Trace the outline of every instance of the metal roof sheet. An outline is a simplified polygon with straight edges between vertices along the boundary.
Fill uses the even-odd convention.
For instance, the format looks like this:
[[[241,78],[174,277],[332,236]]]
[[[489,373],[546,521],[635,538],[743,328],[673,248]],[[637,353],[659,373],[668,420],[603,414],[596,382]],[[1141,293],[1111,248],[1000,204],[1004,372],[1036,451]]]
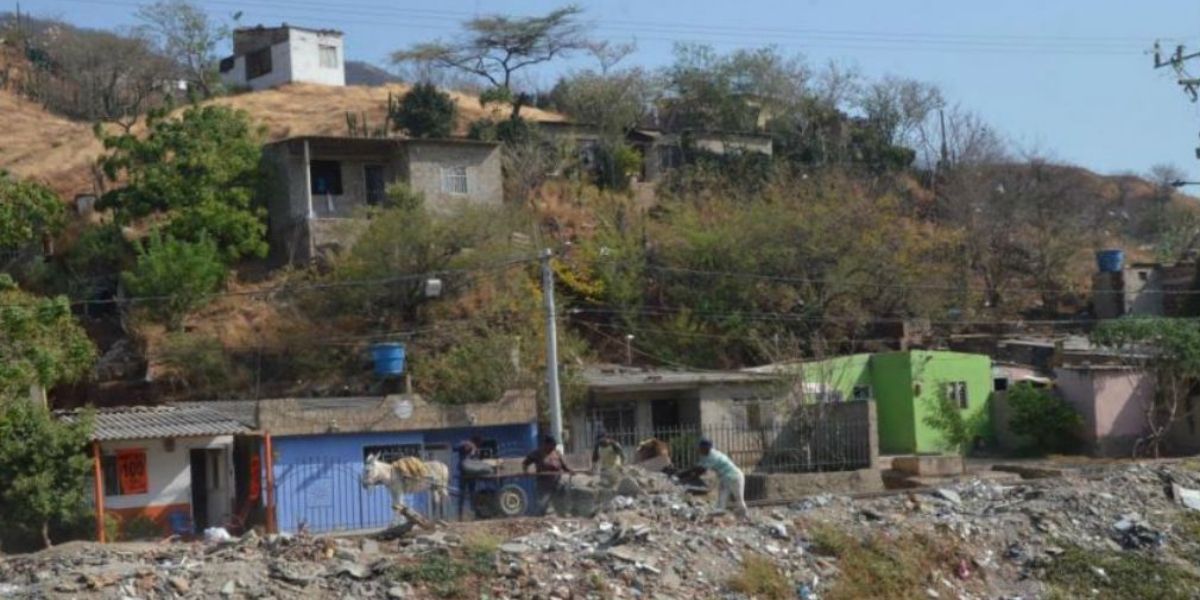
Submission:
[[[92,439],[100,441],[226,435],[244,433],[251,430],[240,422],[210,408],[199,406],[180,407],[176,406],[102,408],[95,411]],[[79,417],[80,411],[58,412],[63,420],[72,421]]]

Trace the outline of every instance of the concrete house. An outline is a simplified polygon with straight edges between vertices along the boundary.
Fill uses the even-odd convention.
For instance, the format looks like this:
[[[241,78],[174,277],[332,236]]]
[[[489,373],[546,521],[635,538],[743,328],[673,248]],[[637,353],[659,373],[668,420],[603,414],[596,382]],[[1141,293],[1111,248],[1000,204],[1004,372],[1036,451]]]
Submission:
[[[303,28],[284,24],[278,27],[239,28],[233,31],[233,55],[220,61],[219,68],[222,83],[232,87],[247,87],[256,91],[293,83],[309,83],[336,86],[345,86],[344,48],[342,32],[332,30]]]
[[[588,390],[587,399],[565,417],[570,432],[569,447],[574,453],[589,453],[597,433],[604,430],[628,448],[652,436],[672,443],[672,458],[682,466],[695,460],[695,441],[706,436],[743,468],[753,471],[856,470],[871,465],[876,452],[873,405],[864,401],[810,408],[795,402],[790,380],[777,374],[742,371],[676,371],[596,364],[585,369],[582,375]]]
[[[1093,308],[1097,318],[1110,319],[1129,315],[1138,316],[1161,316],[1178,317],[1187,315],[1190,296],[1197,280],[1197,264],[1191,261],[1174,263],[1132,263],[1115,272],[1103,271],[1093,274]]]
[[[275,185],[268,203],[270,241],[274,255],[289,261],[307,261],[326,251],[349,246],[365,224],[365,209],[385,203],[387,185],[396,182],[405,182],[424,195],[427,210],[451,210],[460,203],[500,204],[503,200],[500,148],[497,143],[460,139],[416,139],[303,136],[281,140],[264,146],[264,160],[275,168]]]
[[[938,400],[946,396],[956,403],[966,419],[976,421],[978,437],[985,439],[990,436],[988,403],[994,385],[991,360],[988,356],[944,351],[911,350],[907,351],[851,355],[797,364],[771,365],[753,370],[760,372],[794,372],[801,381],[806,400],[817,403],[836,403],[851,400],[873,400],[876,406],[880,454],[938,454],[948,449],[941,433],[925,422]]]
[[[250,431],[241,422],[204,407],[150,407],[104,408],[96,410],[92,434],[95,481],[93,499],[98,521],[104,523],[104,515],[115,516],[123,527],[135,519],[145,519],[157,525],[163,533],[194,534],[212,526],[225,526],[235,517],[238,491],[233,474],[234,436]],[[79,416],[77,412],[59,412],[58,417],[69,422]]]

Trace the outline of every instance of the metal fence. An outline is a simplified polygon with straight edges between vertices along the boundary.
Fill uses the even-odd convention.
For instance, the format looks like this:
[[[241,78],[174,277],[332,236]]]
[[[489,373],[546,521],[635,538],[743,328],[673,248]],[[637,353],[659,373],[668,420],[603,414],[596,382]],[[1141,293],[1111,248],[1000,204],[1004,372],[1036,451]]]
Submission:
[[[870,402],[860,401],[803,406],[798,407],[784,419],[762,427],[726,425],[706,426],[696,425],[604,430],[622,444],[631,458],[640,442],[654,437],[669,444],[673,465],[682,468],[693,465],[698,457],[698,442],[702,437],[711,440],[715,448],[725,453],[742,469],[752,472],[798,473],[863,469],[871,466],[873,429]],[[604,427],[593,423],[582,436],[573,436],[572,452],[590,452],[595,436]]]

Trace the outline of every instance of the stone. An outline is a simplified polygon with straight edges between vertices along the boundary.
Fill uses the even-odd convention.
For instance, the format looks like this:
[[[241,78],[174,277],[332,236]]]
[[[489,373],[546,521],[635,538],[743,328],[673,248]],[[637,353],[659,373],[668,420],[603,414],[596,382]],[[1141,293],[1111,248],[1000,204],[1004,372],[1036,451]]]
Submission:
[[[1181,486],[1176,483],[1172,483],[1172,495],[1176,502],[1185,507],[1191,510],[1200,510],[1200,490],[1186,488]]]
[[[353,562],[343,562],[333,569],[333,575],[338,576],[347,576],[357,580],[362,580],[366,579],[370,576],[371,572],[367,567],[361,564]]]
[[[236,591],[237,583],[233,580],[227,580],[220,590],[221,595],[227,597],[231,597]]]
[[[498,549],[503,553],[521,555],[528,554],[534,550],[526,544],[518,542],[507,542],[501,544]]]
[[[179,595],[187,595],[190,589],[190,582],[184,577],[175,576],[168,579],[169,584]]]
[[[394,600],[401,600],[407,597],[405,589],[399,586],[393,586],[388,589],[386,593],[387,598]]]
[[[939,488],[935,491],[935,495],[956,505],[961,505],[963,501],[960,495],[954,490],[947,488]]]
[[[785,540],[789,540],[790,538],[789,532],[786,524],[780,521],[775,521],[777,522],[768,523],[766,527],[768,533],[778,539]]]

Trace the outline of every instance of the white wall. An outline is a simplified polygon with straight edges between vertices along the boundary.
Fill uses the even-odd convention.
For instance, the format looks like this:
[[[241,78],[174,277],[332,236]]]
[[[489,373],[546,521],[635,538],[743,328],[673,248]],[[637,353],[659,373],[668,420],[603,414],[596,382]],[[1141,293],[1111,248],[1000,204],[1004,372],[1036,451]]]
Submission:
[[[323,34],[316,32],[292,29],[289,36],[290,68],[290,81],[339,86],[345,86],[344,53],[343,39],[339,36]],[[321,45],[337,47],[337,68],[320,67],[319,49]]]
[[[226,466],[225,481],[233,482],[232,447],[232,436],[217,436],[213,437],[176,438],[173,452],[165,451],[164,440],[160,439],[132,440],[100,443],[103,454],[113,453],[118,449],[144,449],[146,454],[148,477],[148,494],[105,496],[105,509],[123,509],[176,504],[191,504],[191,492],[190,449],[226,449]]]

